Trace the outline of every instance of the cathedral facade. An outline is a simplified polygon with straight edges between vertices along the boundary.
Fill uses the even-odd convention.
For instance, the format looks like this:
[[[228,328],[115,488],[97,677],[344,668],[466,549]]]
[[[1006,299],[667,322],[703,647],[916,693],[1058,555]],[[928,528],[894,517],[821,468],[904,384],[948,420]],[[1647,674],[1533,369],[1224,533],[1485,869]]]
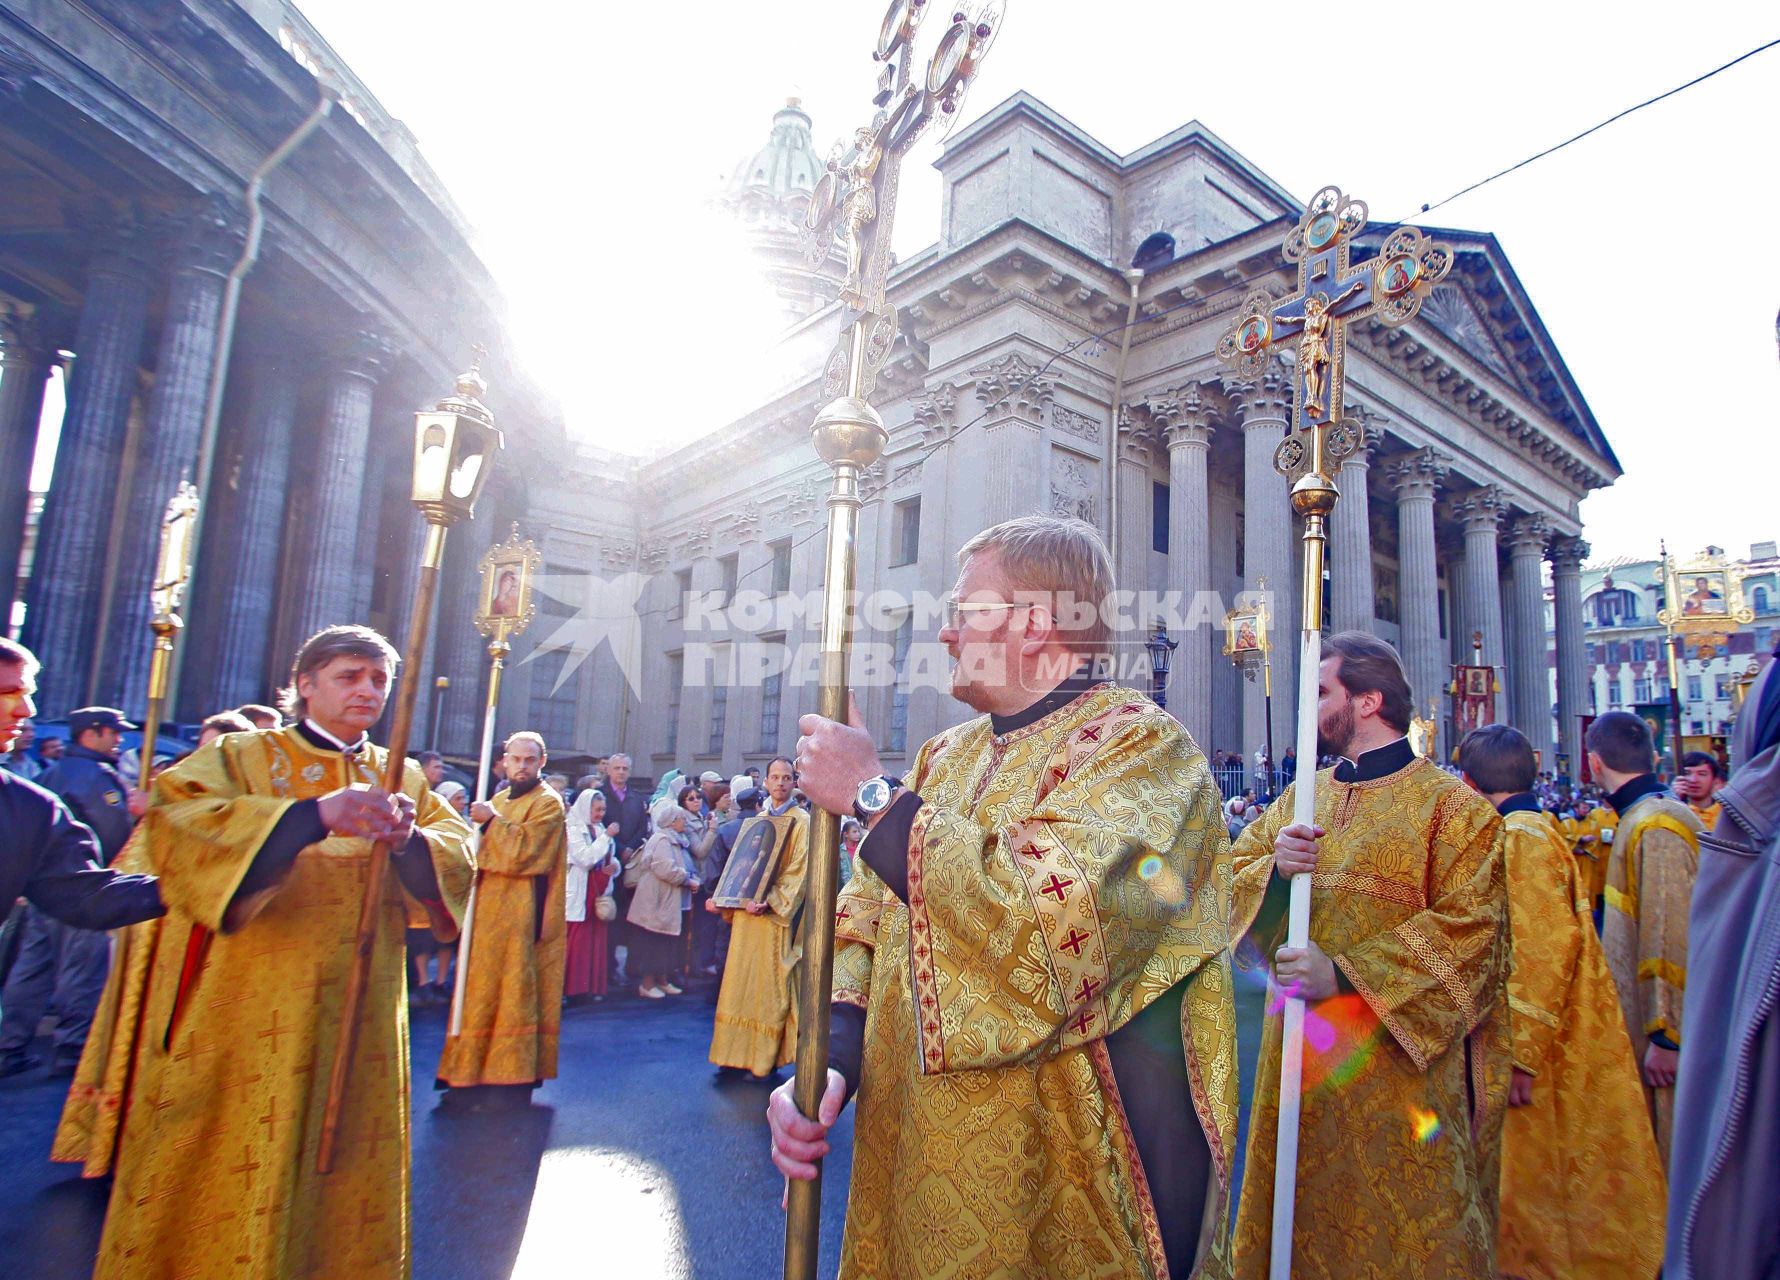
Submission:
[[[1289,368],[1237,380],[1215,358],[1216,341],[1249,288],[1288,293],[1294,285],[1279,248],[1302,203],[1197,122],[1120,157],[1036,99],[1017,94],[948,140],[938,164],[944,183],[939,242],[895,267],[889,286],[901,333],[873,400],[891,434],[886,454],[866,478],[858,576],[864,600],[854,674],[866,716],[894,762],[967,712],[945,694],[932,642],[959,546],[984,526],[1027,512],[1080,516],[1107,534],[1130,605],[1120,619],[1130,682],[1148,688],[1141,641],[1157,619],[1177,642],[1167,702],[1205,749],[1257,750],[1269,737],[1263,681],[1247,680],[1223,655],[1223,609],[1262,592],[1272,611],[1272,736],[1278,753],[1293,741],[1300,561],[1298,531],[1272,458],[1287,428]],[[1426,226],[1458,252],[1454,269],[1409,326],[1355,325],[1347,344],[1347,412],[1363,429],[1363,447],[1342,465],[1330,545],[1327,624],[1379,633],[1402,649],[1422,715],[1445,727],[1451,665],[1480,653],[1500,674],[1499,715],[1525,729],[1540,748],[1577,760],[1585,694],[1579,501],[1620,474],[1614,455],[1500,247],[1489,234]],[[759,232],[792,324],[782,343],[804,376],[753,412],[676,451],[614,471],[615,459],[585,454],[567,492],[605,485],[589,519],[567,495],[554,513],[545,553],[554,581],[638,573],[639,636],[626,675],[608,647],[577,668],[576,739],[627,749],[643,772],[760,763],[795,739],[795,716],[815,705],[813,646],[829,473],[808,448],[824,362],[838,332],[830,263],[806,274],[802,303],[786,247],[808,194],[792,177],[814,169],[808,118],[794,104],[779,113],[767,151],[742,167],[726,198]],[[534,635],[535,666],[554,687],[552,628]],[[1544,625],[1548,574],[1557,636],[1548,659]],[[598,611],[567,588],[559,613]],[[1364,233],[1355,257],[1375,251],[1389,227]]]

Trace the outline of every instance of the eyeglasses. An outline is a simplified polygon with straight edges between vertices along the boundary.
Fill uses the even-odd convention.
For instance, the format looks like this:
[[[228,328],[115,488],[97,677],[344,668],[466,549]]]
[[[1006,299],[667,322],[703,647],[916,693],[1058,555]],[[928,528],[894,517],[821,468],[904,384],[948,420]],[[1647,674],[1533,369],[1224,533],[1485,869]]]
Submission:
[[[1002,610],[1033,607],[1031,602],[1014,602],[998,601],[976,602],[961,602],[954,600],[947,600],[947,626],[955,631],[965,625],[965,618],[969,615]],[[971,624],[979,627],[983,624]]]

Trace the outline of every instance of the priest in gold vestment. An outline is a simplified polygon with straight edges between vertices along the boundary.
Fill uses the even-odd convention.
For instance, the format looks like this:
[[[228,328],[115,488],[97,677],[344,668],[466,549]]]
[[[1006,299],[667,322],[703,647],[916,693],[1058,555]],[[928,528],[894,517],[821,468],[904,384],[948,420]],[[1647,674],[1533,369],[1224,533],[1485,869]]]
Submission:
[[[1591,722],[1585,739],[1590,767],[1618,816],[1605,887],[1606,906],[1602,938],[1631,1043],[1642,1067],[1646,1108],[1666,1171],[1672,1129],[1674,1088],[1682,1036],[1683,997],[1686,983],[1688,920],[1698,862],[1699,821],[1689,806],[1667,795],[1654,773],[1655,753],[1650,727],[1633,713],[1608,711]]]
[[[409,1087],[404,894],[422,902],[440,935],[453,936],[470,886],[469,830],[410,763],[400,797],[380,790],[385,754],[364,736],[382,712],[398,658],[385,640],[366,627],[332,627],[307,640],[292,667],[291,728],[225,735],[160,776],[131,844],[130,863],[155,870],[170,912],[155,932],[132,937],[129,963],[114,967],[103,1009],[108,1022],[91,1036],[58,1141],[58,1156],[117,1171],[95,1273],[102,1280],[275,1280],[296,1275],[358,1280],[406,1277],[409,1270]],[[316,1152],[370,850],[379,838],[394,850],[331,1174],[315,1172]]]
[[[1298,1280],[1475,1280],[1495,1274],[1501,1125],[1510,1078],[1508,1009],[1509,912],[1501,853],[1501,820],[1488,802],[1411,749],[1405,737],[1414,703],[1396,651],[1368,634],[1345,631],[1326,640],[1318,680],[1319,753],[1344,756],[1340,766],[1318,773],[1315,829],[1290,824],[1296,788],[1291,787],[1236,841],[1233,937],[1249,932],[1276,963],[1255,1088],[1236,1234],[1237,1275],[1256,1280],[1269,1274],[1282,1031],[1280,990],[1295,988],[1307,1001],[1292,1274]],[[1289,874],[1312,874],[1310,947],[1282,947]]]
[[[1470,732],[1459,746],[1459,765],[1466,782],[1493,803],[1504,819],[1504,849],[1513,936],[1513,966],[1508,985],[1513,1045],[1513,1076],[1503,1134],[1498,1273],[1516,1280],[1652,1280],[1662,1263],[1666,1198],[1663,1171],[1643,1107],[1638,1067],[1623,1029],[1617,994],[1595,931],[1577,860],[1552,819],[1541,811],[1532,793],[1537,763],[1530,741],[1510,725],[1494,724]]]
[[[775,1164],[789,1177],[812,1177],[830,1125],[849,1094],[858,1101],[848,1211],[839,1275],[848,1279],[1024,1277],[1154,1279],[1229,1276],[1228,1203],[1237,1102],[1234,1009],[1227,934],[1228,838],[1207,761],[1179,724],[1143,695],[1095,680],[1088,663],[1109,641],[1098,605],[1112,597],[1112,569],[1098,534],[1081,522],[1034,516],[987,529],[964,547],[950,618],[940,637],[953,659],[952,693],[982,715],[923,744],[902,779],[888,779],[864,727],[803,717],[799,780],[813,802],[835,813],[855,808],[870,828],[837,909],[831,1072],[819,1119],[802,1118],[784,1085],[768,1104]]]
[[[472,804],[469,815],[482,829],[477,851],[475,903],[469,932],[459,949],[463,1003],[459,1033],[446,1037],[437,1074],[437,1084],[455,1089],[489,1085],[531,1087],[556,1076],[565,962],[567,841],[565,812],[559,793],[541,781],[547,754],[543,738],[526,730],[509,737],[502,757],[509,785],[489,801]]]
[[[759,1079],[794,1059],[797,1035],[795,985],[800,949],[793,923],[801,907],[807,867],[809,815],[793,802],[793,762],[782,757],[770,761],[764,781],[769,800],[763,813],[749,824],[765,822],[783,829],[777,863],[768,891],[758,900],[724,912],[732,928],[716,1011],[709,1059],[721,1069],[744,1070]],[[733,858],[750,846],[746,825],[737,836]]]

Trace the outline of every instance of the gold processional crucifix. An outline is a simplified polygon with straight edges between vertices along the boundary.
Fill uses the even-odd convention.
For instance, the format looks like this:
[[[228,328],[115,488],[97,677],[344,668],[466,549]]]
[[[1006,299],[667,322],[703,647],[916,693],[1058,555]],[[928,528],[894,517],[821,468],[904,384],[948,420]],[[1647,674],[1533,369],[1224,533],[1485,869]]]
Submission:
[[[853,131],[851,148],[836,148],[810,198],[805,219],[805,251],[813,266],[827,262],[838,246],[845,252],[846,274],[840,290],[843,334],[825,369],[822,407],[812,427],[812,444],[834,473],[829,500],[821,638],[821,681],[818,710],[823,717],[845,724],[861,476],[882,454],[888,434],[868,399],[896,337],[896,314],[886,297],[900,163],[936,117],[954,122],[977,69],[999,31],[1003,5],[997,0],[981,5],[973,18],[957,9],[924,68],[917,68],[913,44],[918,28],[935,5],[934,0],[890,0],[871,56],[881,65],[871,122]],[[813,813],[803,930],[803,975],[798,994],[798,1038],[794,1099],[804,1116],[815,1118],[826,1086],[840,818],[819,809]],[[791,1182],[788,1189],[784,1273],[788,1280],[815,1280],[820,1226],[820,1180]]]
[[[1262,288],[1248,293],[1218,345],[1218,354],[1243,379],[1259,376],[1278,348],[1296,340],[1292,418],[1273,461],[1289,483],[1292,508],[1304,518],[1302,626],[1297,713],[1297,754],[1300,761],[1315,761],[1317,745],[1317,696],[1327,524],[1338,495],[1332,474],[1361,441],[1358,427],[1343,416],[1345,333],[1348,323],[1373,318],[1392,328],[1413,319],[1427,294],[1450,271],[1454,251],[1407,226],[1391,231],[1377,257],[1350,268],[1350,245],[1367,223],[1367,205],[1330,185],[1317,192],[1283,247],[1286,261],[1298,264],[1298,291],[1281,301]],[[1270,1271],[1271,1280],[1290,1280],[1301,1089],[1304,1001],[1288,991],[1284,1014]],[[1310,877],[1292,877],[1286,946],[1307,945],[1310,914]],[[1315,821],[1315,768],[1299,772],[1292,821],[1308,825]]]

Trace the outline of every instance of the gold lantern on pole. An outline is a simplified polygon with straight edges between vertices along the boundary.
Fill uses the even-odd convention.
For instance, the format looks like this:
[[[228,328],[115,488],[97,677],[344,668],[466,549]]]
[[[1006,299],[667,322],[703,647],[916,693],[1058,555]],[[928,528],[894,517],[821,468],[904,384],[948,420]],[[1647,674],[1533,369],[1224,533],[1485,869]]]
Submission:
[[[151,600],[150,627],[154,635],[149,676],[147,704],[143,721],[137,785],[146,789],[152,780],[156,741],[165,713],[175,640],[184,623],[180,611],[190,581],[194,541],[200,509],[198,491],[192,483],[183,481],[166,508],[161,528],[159,552],[150,592]]]
[[[427,524],[402,665],[409,678],[398,681],[383,788],[393,795],[401,791],[419,686],[413,674],[423,660],[449,527],[470,517],[504,441],[483,399],[487,387],[479,371],[479,363],[457,378],[454,391],[429,410],[417,413],[411,499]],[[332,1169],[342,1107],[355,1048],[390,852],[380,841],[372,849],[342,1012],[317,1154],[317,1170],[325,1175]]]

